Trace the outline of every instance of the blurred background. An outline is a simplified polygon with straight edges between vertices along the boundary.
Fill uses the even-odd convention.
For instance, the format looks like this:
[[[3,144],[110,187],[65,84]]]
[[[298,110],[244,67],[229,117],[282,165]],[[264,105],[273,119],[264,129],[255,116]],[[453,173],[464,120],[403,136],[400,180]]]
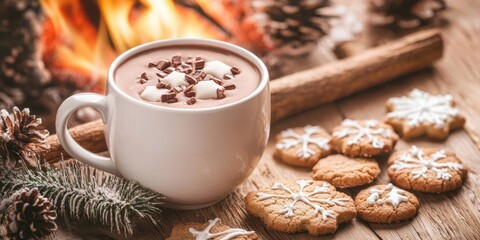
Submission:
[[[56,110],[63,100],[74,93],[85,91],[104,92],[107,69],[114,58],[126,50],[139,44],[155,40],[184,37],[197,37],[217,39],[235,43],[250,50],[263,59],[271,71],[272,79],[356,54],[366,49],[425,27],[446,26],[439,13],[448,8],[444,0],[372,0],[368,1],[292,0],[82,0],[0,0],[0,108],[29,107],[33,114],[41,115],[47,128],[52,132]],[[94,110],[87,108],[77,112],[73,119],[73,125],[89,121],[99,117]]]

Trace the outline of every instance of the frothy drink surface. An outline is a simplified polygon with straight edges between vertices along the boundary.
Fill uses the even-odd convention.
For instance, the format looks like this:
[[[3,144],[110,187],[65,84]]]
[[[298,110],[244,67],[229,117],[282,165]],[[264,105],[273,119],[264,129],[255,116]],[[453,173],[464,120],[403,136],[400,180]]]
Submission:
[[[155,49],[139,53],[124,61],[116,70],[114,74],[117,86],[124,92],[133,98],[157,105],[174,108],[204,108],[222,105],[238,101],[250,95],[257,87],[260,81],[260,74],[258,69],[252,64],[241,56],[226,50],[202,46],[188,45],[190,46],[173,46]]]

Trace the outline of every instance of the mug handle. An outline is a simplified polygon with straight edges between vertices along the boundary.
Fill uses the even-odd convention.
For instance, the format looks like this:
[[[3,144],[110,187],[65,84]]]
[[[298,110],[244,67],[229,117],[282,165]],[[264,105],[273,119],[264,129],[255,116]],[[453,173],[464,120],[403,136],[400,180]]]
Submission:
[[[104,123],[107,121],[107,105],[105,96],[93,93],[80,93],[69,97],[62,103],[57,112],[56,121],[56,130],[59,141],[67,153],[74,158],[79,160],[93,167],[116,175],[120,175],[114,163],[111,158],[100,156],[87,150],[78,144],[70,135],[67,128],[67,123],[72,113],[81,108],[86,107],[90,107],[94,108],[100,112]]]

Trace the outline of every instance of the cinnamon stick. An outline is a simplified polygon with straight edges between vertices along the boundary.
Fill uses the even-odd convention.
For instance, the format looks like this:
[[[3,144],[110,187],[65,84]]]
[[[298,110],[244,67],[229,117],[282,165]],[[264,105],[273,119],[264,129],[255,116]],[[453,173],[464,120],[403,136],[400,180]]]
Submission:
[[[88,150],[93,152],[97,152],[106,151],[107,148],[104,136],[104,126],[103,121],[101,119],[79,125],[69,129],[69,132],[74,139],[82,146]],[[52,164],[57,162],[62,159],[62,155],[66,160],[69,156],[61,146],[58,138],[56,134],[53,134],[46,139],[46,141],[51,147],[47,149],[39,148],[34,147],[34,151],[41,157],[41,159]],[[29,162],[30,166],[35,166],[35,162]]]
[[[400,76],[420,70],[430,66],[434,61],[440,59],[443,53],[443,41],[439,30],[431,29],[411,34],[391,43],[371,49],[357,55],[325,65],[283,77],[271,82],[272,104],[272,122],[276,121],[322,104],[336,100],[396,78]]]
[[[281,119],[328,102],[336,100],[396,78],[400,76],[420,70],[430,66],[433,62],[441,57],[443,52],[443,41],[439,30],[426,30],[409,35],[391,43],[373,49],[367,50],[355,56],[301,72],[279,78],[271,82],[272,110],[272,123]],[[74,139],[87,149],[93,152],[107,151],[103,130],[103,124],[102,120],[98,120],[71,128],[70,133]],[[51,135],[47,140],[51,147],[47,150],[38,149],[38,154],[48,162],[53,163],[58,161],[62,156],[68,157],[60,145],[56,135]]]

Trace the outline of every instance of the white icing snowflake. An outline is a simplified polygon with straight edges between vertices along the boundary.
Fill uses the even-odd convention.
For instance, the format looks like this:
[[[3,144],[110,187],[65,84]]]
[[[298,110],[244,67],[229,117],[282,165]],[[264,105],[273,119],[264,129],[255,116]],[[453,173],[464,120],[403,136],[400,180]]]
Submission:
[[[315,149],[311,148],[308,144],[312,144],[324,150],[330,150],[329,143],[330,139],[323,137],[313,138],[312,135],[322,132],[320,127],[308,125],[304,127],[305,133],[302,135],[298,134],[292,129],[288,129],[281,132],[281,137],[283,138],[280,143],[276,145],[277,149],[289,149],[295,146],[301,145],[300,149],[297,152],[297,156],[303,158],[309,158],[315,154]]]
[[[235,237],[251,235],[255,233],[254,231],[247,231],[243,229],[237,228],[231,228],[224,231],[219,232],[215,233],[210,233],[211,229],[221,220],[218,218],[213,219],[215,220],[209,220],[209,224],[204,230],[200,231],[197,230],[193,228],[189,228],[189,232],[194,236],[196,240],[204,240],[213,239],[221,236],[225,235],[219,239],[221,240],[229,240],[235,238]]]
[[[393,110],[387,114],[387,118],[392,119],[402,119],[407,121],[407,125],[411,127],[419,126],[422,124],[430,124],[438,128],[443,128],[450,117],[454,117],[458,115],[458,109],[454,108],[451,95],[443,95],[433,96],[426,92],[414,88],[407,96],[389,99],[389,103],[393,105]]]
[[[434,153],[427,159],[423,151],[415,146],[413,146],[408,153],[402,154],[396,159],[394,163],[391,167],[396,170],[406,169],[410,169],[413,174],[413,178],[417,179],[421,177],[426,178],[427,172],[432,171],[436,173],[436,178],[446,180],[450,179],[451,175],[447,170],[452,170],[457,171],[463,168],[462,164],[455,162],[437,162],[438,160],[446,158],[445,150],[441,150]]]
[[[343,138],[348,137],[347,144],[350,145],[358,144],[362,140],[366,138],[371,143],[374,148],[383,148],[385,144],[383,140],[377,137],[379,136],[387,138],[392,136],[392,132],[390,129],[378,127],[380,123],[376,120],[369,120],[365,121],[365,124],[361,124],[357,121],[349,119],[345,119],[341,125],[343,128],[337,131],[333,132],[332,136],[339,138]]]
[[[336,218],[334,211],[326,209],[317,203],[327,204],[331,206],[337,205],[341,206],[345,206],[345,201],[351,200],[347,198],[337,198],[337,199],[329,197],[327,198],[317,198],[311,196],[321,193],[330,193],[329,189],[330,185],[325,183],[321,186],[316,186],[312,192],[308,193],[304,192],[304,188],[308,186],[314,182],[311,180],[299,180],[295,182],[299,185],[300,189],[298,193],[293,192],[290,188],[281,183],[276,183],[270,188],[276,190],[284,190],[286,194],[281,194],[257,193],[258,199],[263,200],[271,198],[285,198],[294,200],[290,203],[284,206],[284,210],[283,208],[279,213],[284,213],[286,217],[291,217],[295,215],[295,206],[298,201],[301,201],[313,208],[315,215],[320,212],[324,221],[327,217]]]
[[[370,191],[370,195],[367,199],[367,203],[371,205],[375,204],[379,204],[380,205],[386,202],[392,204],[393,208],[397,208],[400,203],[409,199],[406,195],[405,191],[401,189],[394,186],[393,184],[389,183],[385,188],[385,190],[375,189],[377,188],[371,188]],[[383,199],[379,196],[382,194],[386,191],[388,191],[389,189],[389,191],[386,195],[386,199]]]

